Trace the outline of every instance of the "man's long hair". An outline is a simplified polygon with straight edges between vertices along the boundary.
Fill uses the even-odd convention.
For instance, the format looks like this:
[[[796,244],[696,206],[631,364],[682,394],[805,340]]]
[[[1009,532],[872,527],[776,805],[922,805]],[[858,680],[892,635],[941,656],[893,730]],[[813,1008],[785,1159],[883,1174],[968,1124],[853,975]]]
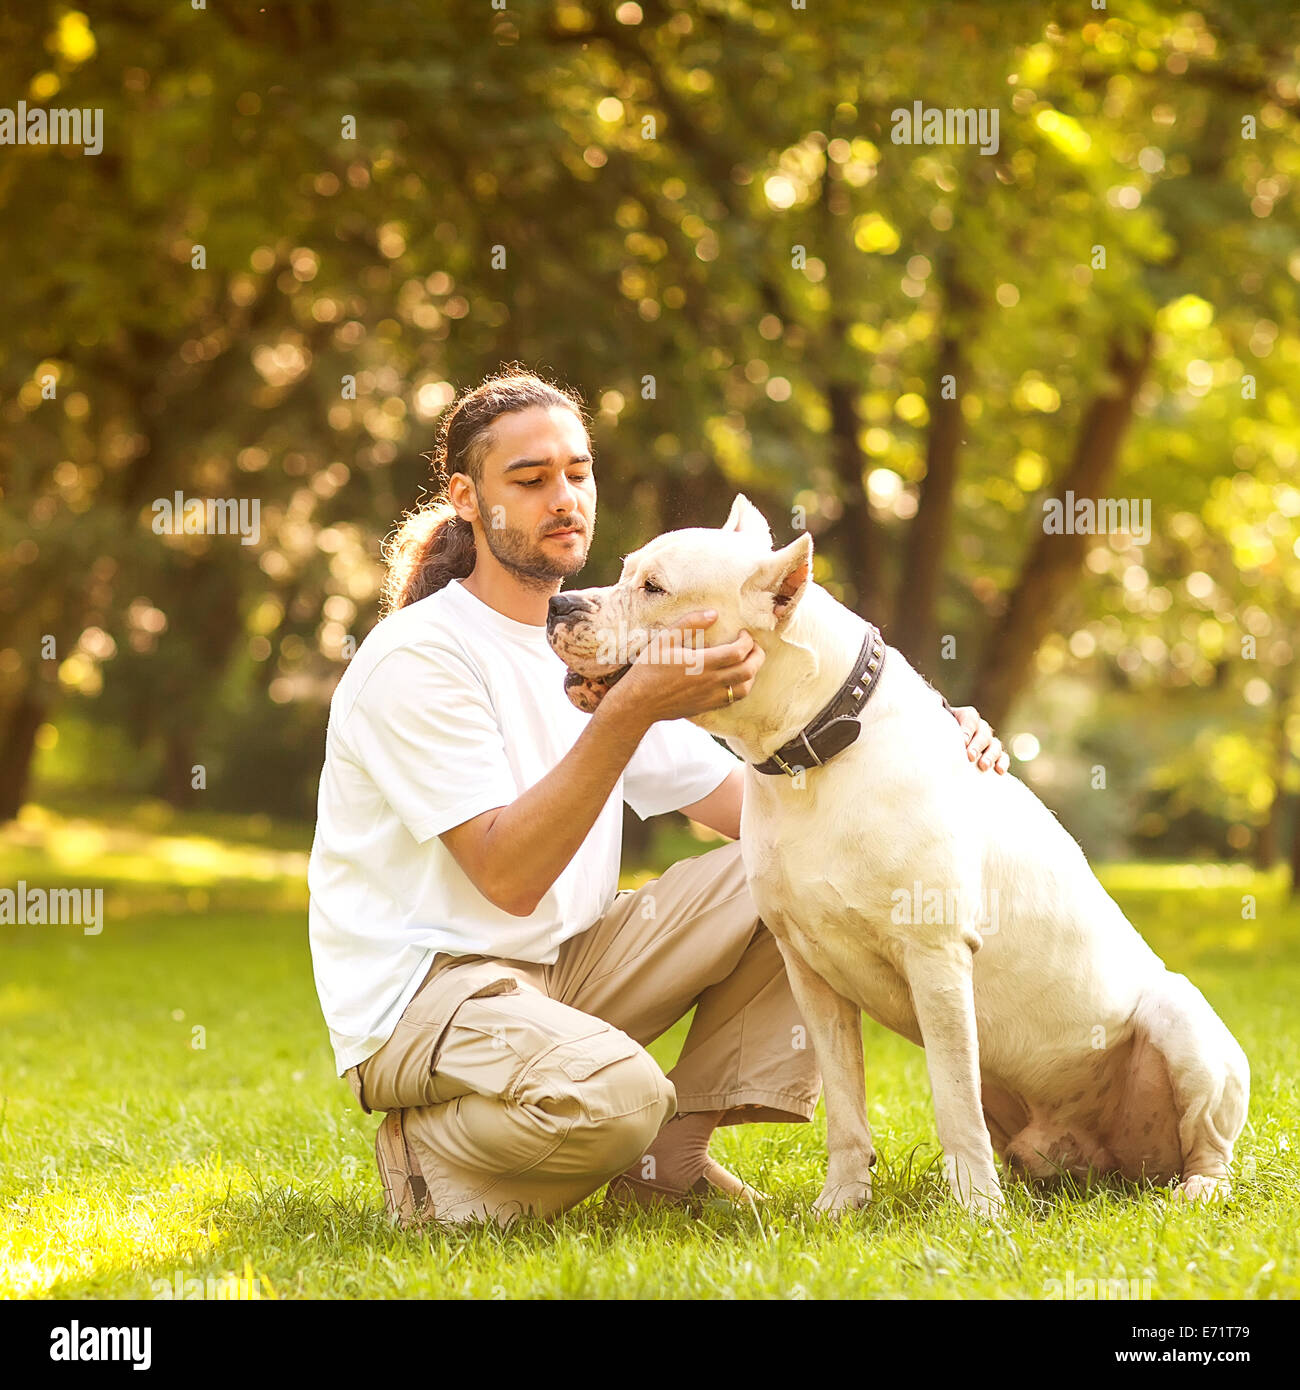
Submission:
[[[387,538],[382,551],[387,573],[381,596],[381,617],[435,593],[455,578],[466,578],[475,567],[476,549],[472,524],[457,515],[446,493],[449,475],[459,471],[471,477],[477,493],[482,480],[483,458],[492,424],[501,415],[533,407],[571,409],[585,425],[583,402],[577,394],[544,379],[515,362],[462,395],[442,417],[432,461],[434,480],[441,485],[438,497],[406,514],[396,531]]]

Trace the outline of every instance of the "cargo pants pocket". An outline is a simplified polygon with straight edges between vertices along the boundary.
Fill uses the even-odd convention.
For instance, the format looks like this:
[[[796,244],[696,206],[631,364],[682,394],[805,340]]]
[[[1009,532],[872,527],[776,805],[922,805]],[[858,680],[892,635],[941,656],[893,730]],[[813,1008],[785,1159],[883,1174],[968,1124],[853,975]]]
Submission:
[[[470,999],[522,992],[519,981],[488,962],[449,967],[438,974],[412,999],[389,1040],[373,1055],[348,1074],[359,1103],[367,1113],[430,1105],[448,1097],[438,1095],[433,1081],[440,1048],[457,1011]]]

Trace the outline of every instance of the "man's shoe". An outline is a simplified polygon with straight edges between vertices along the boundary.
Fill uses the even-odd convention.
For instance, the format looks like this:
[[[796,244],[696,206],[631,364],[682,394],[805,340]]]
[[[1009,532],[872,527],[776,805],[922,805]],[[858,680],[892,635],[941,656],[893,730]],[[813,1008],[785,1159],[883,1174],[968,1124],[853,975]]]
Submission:
[[[421,1224],[433,1216],[426,1182],[415,1156],[404,1135],[404,1111],[396,1110],[386,1113],[376,1133],[375,1150],[388,1215],[401,1228]]]

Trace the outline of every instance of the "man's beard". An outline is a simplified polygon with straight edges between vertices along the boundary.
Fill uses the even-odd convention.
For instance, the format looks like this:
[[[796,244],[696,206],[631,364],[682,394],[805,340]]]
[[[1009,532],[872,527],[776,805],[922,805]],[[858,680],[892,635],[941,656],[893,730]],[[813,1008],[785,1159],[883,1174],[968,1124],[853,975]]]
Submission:
[[[592,533],[579,516],[551,526],[550,531],[569,529],[570,525],[577,529],[584,544],[580,554],[551,557],[543,547],[543,541],[536,540],[522,528],[512,527],[494,528],[484,524],[483,533],[489,549],[496,560],[527,587],[549,591],[555,584],[578,572],[585,566]],[[479,498],[480,519],[492,514]]]

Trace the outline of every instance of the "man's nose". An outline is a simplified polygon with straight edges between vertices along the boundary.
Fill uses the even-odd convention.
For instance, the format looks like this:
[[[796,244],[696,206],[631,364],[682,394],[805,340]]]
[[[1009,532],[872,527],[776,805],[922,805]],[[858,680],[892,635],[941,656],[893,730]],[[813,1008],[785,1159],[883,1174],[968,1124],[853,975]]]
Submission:
[[[552,511],[567,517],[575,517],[580,515],[583,493],[582,488],[575,484],[566,475],[558,479],[559,491],[551,494],[550,503]]]

